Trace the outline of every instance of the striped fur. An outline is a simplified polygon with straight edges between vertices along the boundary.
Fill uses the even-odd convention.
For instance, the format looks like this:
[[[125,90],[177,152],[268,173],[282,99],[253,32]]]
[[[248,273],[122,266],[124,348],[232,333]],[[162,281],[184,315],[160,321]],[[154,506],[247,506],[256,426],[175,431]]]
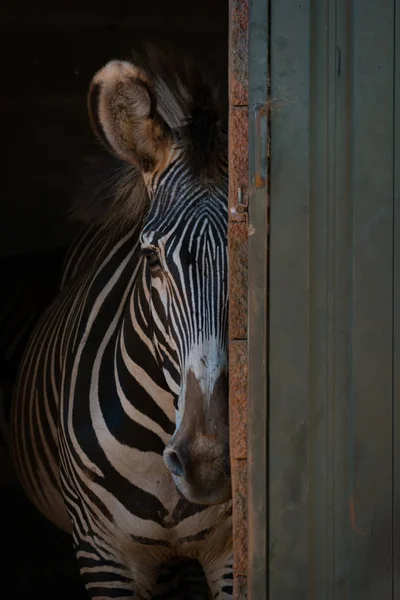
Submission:
[[[107,211],[118,211],[117,219],[100,213],[71,248],[65,266],[61,293],[43,316],[32,337],[21,366],[13,411],[13,445],[15,465],[30,500],[56,525],[71,532],[81,574],[91,598],[173,598],[212,598],[224,600],[232,599],[232,549],[227,390],[227,170],[223,135],[212,119],[213,142],[201,128],[209,127],[211,94],[198,96],[208,117],[199,114],[187,77],[191,70],[173,65],[171,80],[157,60],[146,71],[125,63],[113,63],[93,79],[100,102],[108,102],[93,126],[103,128],[108,142],[128,160],[126,138],[133,135],[133,160],[142,169],[144,185],[134,175],[131,187],[123,196],[123,206],[111,202]],[[177,559],[196,559],[204,571],[209,591],[197,582],[199,570],[182,563],[180,578],[191,571],[192,590],[185,596],[181,588],[173,590],[176,567],[168,569],[163,583],[159,569]],[[144,207],[133,222],[128,216],[131,201]],[[128,115],[134,132],[121,133]],[[154,105],[148,114],[147,89]],[[157,137],[143,141],[143,130]],[[201,167],[195,167],[196,146]],[[213,161],[212,168],[206,165],[206,157]],[[182,113],[181,128],[175,122]]]

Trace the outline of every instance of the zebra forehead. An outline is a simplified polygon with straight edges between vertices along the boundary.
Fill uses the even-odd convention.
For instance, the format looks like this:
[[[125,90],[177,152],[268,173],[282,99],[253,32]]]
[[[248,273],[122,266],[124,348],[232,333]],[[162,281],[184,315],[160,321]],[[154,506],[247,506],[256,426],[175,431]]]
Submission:
[[[206,228],[200,231],[194,230],[180,236],[176,235],[169,235],[161,236],[154,232],[142,236],[141,243],[143,248],[158,248],[162,256],[166,259],[171,259],[175,262],[186,262],[190,264],[207,261],[216,261],[215,265],[216,269],[228,261],[228,251],[225,237],[217,236],[209,229]]]
[[[166,252],[173,250],[178,246],[183,250],[193,250],[193,247],[199,244],[211,243],[213,247],[220,246],[225,247],[227,244],[227,221],[224,215],[213,212],[202,211],[197,214],[193,214],[187,215],[185,219],[180,219],[175,216],[165,219],[161,221],[155,220],[146,224],[141,233],[141,242],[143,246],[150,245],[158,245],[164,247]]]
[[[156,195],[146,219],[147,222],[156,221],[168,221],[175,220],[183,221],[200,219],[204,215],[227,217],[227,201],[228,195],[225,189],[218,190],[219,194],[207,193],[207,190],[199,190],[196,194],[193,190],[186,192],[181,189],[176,190],[172,190],[168,198],[163,195],[159,198]]]

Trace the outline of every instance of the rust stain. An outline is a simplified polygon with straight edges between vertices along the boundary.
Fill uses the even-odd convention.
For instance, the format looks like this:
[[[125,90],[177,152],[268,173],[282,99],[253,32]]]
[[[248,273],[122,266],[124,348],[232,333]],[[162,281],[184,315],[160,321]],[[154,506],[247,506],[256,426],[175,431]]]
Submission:
[[[265,104],[257,108],[256,119],[256,139],[257,145],[255,161],[256,160],[255,180],[255,184],[256,188],[264,188],[266,184],[266,178],[261,176],[261,143],[262,139],[261,130],[261,119],[268,119],[268,115],[269,107],[267,102]]]
[[[240,575],[236,577],[235,576],[234,591],[233,600],[246,600],[247,596],[247,576]]]
[[[247,512],[248,508],[247,501],[247,474],[248,468],[246,459],[232,459],[232,464],[233,468],[232,473],[233,509],[233,535],[234,557],[234,567],[235,579],[239,576],[247,576],[247,571],[248,536],[247,523]]]
[[[230,3],[230,39],[229,44],[230,66],[230,100],[232,105],[248,105],[248,53],[249,39],[248,32],[249,4],[249,0],[232,0]]]
[[[237,211],[238,199],[238,191],[240,188],[240,199],[245,208],[248,204],[248,109],[243,107],[239,108],[232,107],[229,116],[229,206],[231,210],[229,215],[230,221],[242,222],[244,220],[243,215]]]
[[[230,426],[230,440],[231,456],[236,459],[245,459],[247,456],[247,388],[248,366],[248,352],[247,341],[243,340],[239,341],[230,341],[229,350],[229,365],[230,363],[229,376],[230,412],[229,420]]]
[[[229,127],[229,245],[230,274],[229,291],[230,296],[229,319],[230,357],[230,414],[233,509],[234,575],[233,600],[245,600],[247,596],[247,553],[248,543],[247,520],[247,344],[247,299],[248,223],[247,219],[248,185],[248,62],[249,0],[232,0],[229,4],[230,21],[229,60],[229,96],[230,104]]]
[[[350,521],[352,530],[357,534],[365,536],[365,533],[358,529],[357,530],[356,523],[356,515],[355,504],[353,495],[350,495]]]
[[[248,302],[248,287],[247,282],[248,274],[247,270],[248,266],[248,229],[246,223],[231,223],[229,230],[229,259],[230,263],[229,282],[229,334],[230,340],[242,340],[247,338]]]
[[[256,173],[255,176],[255,184],[256,188],[261,188],[265,187],[266,183],[266,180],[258,173]]]

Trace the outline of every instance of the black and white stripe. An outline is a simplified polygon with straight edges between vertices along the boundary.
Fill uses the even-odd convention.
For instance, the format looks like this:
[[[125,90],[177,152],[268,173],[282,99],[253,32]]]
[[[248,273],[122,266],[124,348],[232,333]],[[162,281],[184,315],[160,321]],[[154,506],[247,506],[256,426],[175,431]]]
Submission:
[[[232,596],[231,502],[196,504],[185,499],[164,463],[164,450],[178,432],[185,413],[190,373],[196,380],[206,415],[216,386],[227,369],[227,166],[222,158],[212,180],[194,175],[179,148],[165,172],[152,174],[145,179],[151,202],[143,221],[114,228],[112,224],[97,223],[85,230],[69,252],[65,265],[61,293],[44,314],[31,339],[20,370],[13,412],[14,460],[22,483],[30,499],[50,520],[72,534],[74,546],[87,591],[92,598],[172,598],[173,581],[187,573],[193,584],[189,598],[229,600]],[[204,571],[210,591],[198,580],[199,568],[171,568],[160,578],[160,568],[179,557],[198,561]]]

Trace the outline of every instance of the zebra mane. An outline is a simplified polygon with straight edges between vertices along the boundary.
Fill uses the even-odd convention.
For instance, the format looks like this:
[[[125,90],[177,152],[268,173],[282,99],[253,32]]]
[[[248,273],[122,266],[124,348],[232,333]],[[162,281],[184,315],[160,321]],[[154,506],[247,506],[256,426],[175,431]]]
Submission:
[[[221,164],[227,164],[227,133],[222,125],[223,103],[220,98],[218,88],[213,83],[209,73],[201,68],[191,55],[181,54],[169,48],[161,49],[147,43],[142,52],[134,52],[132,62],[146,73],[155,93],[156,110],[166,123],[174,137],[175,145],[181,149],[186,163],[193,174],[209,179],[215,179],[220,172]],[[150,203],[141,173],[137,167],[121,160],[101,149],[85,161],[79,186],[70,210],[71,219],[90,224],[95,220],[121,228],[139,222],[146,214]]]
[[[143,52],[134,54],[133,62],[144,71],[153,83],[156,94],[156,110],[164,120],[175,136],[176,144],[183,150],[188,166],[194,174],[209,178],[218,176],[221,160],[226,162],[227,152],[227,133],[222,124],[223,104],[218,87],[213,81],[211,74],[198,63],[190,54],[177,52],[168,47],[164,48],[157,47],[152,44],[145,44]]]
[[[104,226],[110,225],[118,229],[124,229],[142,221],[150,205],[149,199],[143,178],[138,168],[133,165],[122,161],[101,148],[95,153],[87,157],[82,168],[78,186],[74,196],[74,200],[69,211],[71,219],[86,224],[91,224],[96,221],[103,222]]]

